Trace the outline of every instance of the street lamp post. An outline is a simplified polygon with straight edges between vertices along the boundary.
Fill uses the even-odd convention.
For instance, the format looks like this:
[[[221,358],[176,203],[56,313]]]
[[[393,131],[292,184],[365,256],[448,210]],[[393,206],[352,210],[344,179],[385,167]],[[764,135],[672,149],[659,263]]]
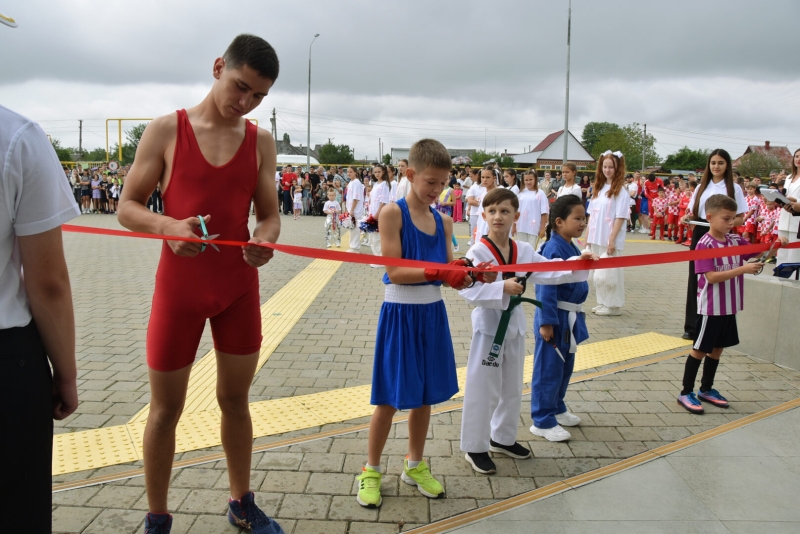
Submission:
[[[315,34],[309,47],[308,77],[308,105],[307,128],[307,164],[306,171],[310,173],[310,109],[311,81],[311,49],[315,40],[321,34]]]

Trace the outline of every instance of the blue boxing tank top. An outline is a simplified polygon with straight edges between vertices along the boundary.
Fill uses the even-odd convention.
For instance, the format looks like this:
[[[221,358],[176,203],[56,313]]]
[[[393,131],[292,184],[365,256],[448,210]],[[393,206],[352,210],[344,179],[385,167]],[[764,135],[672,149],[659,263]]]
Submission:
[[[432,235],[420,231],[413,223],[406,200],[402,198],[396,202],[402,213],[402,226],[401,230],[402,258],[447,264],[447,244],[441,216],[436,210],[430,208],[436,222],[436,233]],[[419,283],[410,285],[441,285],[441,281]],[[383,284],[392,284],[387,274],[383,274]]]

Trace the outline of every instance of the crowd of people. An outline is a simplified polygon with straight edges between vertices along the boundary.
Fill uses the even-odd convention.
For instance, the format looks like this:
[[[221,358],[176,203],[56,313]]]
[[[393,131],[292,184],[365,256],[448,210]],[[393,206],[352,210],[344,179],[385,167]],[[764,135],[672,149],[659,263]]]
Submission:
[[[116,214],[125,179],[130,169],[130,164],[115,170],[109,169],[107,164],[86,169],[79,163],[72,168],[62,167],[73,194],[75,201],[80,208],[82,214]],[[157,184],[146,207],[157,213],[164,214],[163,199],[160,187]]]

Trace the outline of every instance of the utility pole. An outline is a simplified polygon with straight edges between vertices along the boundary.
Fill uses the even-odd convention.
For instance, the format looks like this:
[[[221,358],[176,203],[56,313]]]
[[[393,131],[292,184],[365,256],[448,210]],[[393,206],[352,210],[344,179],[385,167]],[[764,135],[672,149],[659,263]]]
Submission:
[[[645,148],[646,142],[646,124],[644,124],[642,146],[642,165],[641,169],[643,173],[645,169],[645,154],[646,146]]]
[[[83,120],[79,120],[79,144],[78,157],[78,161],[81,161],[83,156],[82,145],[82,124]]]
[[[306,170],[309,171],[310,167],[310,112],[311,108],[310,104],[311,86],[311,49],[315,40],[321,34],[315,34],[309,47],[308,77],[308,104],[307,127],[307,163]]]
[[[272,116],[270,120],[271,122],[271,130],[276,146],[276,154],[278,151],[277,149],[278,145],[278,141],[276,121],[276,110],[274,107],[272,111]]]
[[[569,0],[568,20],[567,43],[567,57],[566,80],[565,118],[564,123],[564,136],[563,159],[562,165],[567,163],[568,159],[568,152],[569,132],[568,128],[569,106],[569,90],[570,68],[570,55],[571,33],[571,0]]]
[[[485,128],[485,132],[484,147],[484,152],[486,152],[487,148],[487,136],[488,128]]]
[[[382,159],[381,155],[382,151],[381,138],[379,138],[378,162],[381,163],[382,163]]]

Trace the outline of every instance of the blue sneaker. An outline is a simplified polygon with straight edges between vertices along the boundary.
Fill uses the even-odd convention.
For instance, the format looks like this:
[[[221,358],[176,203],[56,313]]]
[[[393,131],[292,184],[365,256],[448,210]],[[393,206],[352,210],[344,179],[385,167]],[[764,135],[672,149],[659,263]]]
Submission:
[[[706,392],[699,391],[698,398],[701,400],[712,404],[715,406],[723,408],[728,408],[729,404],[726,398],[724,398],[716,389],[712,389]]]
[[[170,534],[173,519],[171,514],[154,514],[148,513],[145,518],[144,527],[144,534]]]
[[[229,500],[228,520],[233,525],[251,532],[254,534],[284,534],[284,531],[278,523],[268,517],[255,503],[253,493],[249,492],[240,500]]]
[[[689,394],[684,395],[680,395],[677,399],[678,404],[682,406],[688,411],[695,414],[704,414],[704,409],[701,404],[694,392],[690,392]]]

